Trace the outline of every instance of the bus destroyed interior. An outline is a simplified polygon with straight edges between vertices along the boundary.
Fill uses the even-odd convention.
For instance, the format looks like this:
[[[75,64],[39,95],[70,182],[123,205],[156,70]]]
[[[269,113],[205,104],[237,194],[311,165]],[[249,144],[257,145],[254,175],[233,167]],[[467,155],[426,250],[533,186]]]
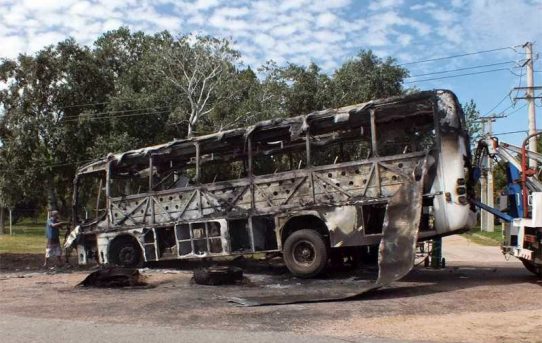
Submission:
[[[102,264],[114,264],[132,267],[147,261],[208,258],[258,253],[282,253],[286,266],[297,277],[313,277],[322,272],[331,256],[354,254],[362,248],[380,246],[380,279],[390,283],[412,268],[414,247],[409,242],[461,232],[470,229],[476,214],[468,199],[474,191],[468,179],[470,167],[470,152],[463,113],[454,93],[439,90],[421,92],[293,117],[264,121],[247,128],[235,129],[107,156],[79,168],[75,181],[74,206],[75,229],[66,245],[76,246],[80,264],[95,260]],[[81,188],[89,177],[98,181],[94,196]],[[411,223],[412,229],[400,231],[395,226],[407,219]],[[421,169],[427,163],[427,174],[421,179]],[[419,197],[405,194],[417,194],[416,185],[420,187]]]

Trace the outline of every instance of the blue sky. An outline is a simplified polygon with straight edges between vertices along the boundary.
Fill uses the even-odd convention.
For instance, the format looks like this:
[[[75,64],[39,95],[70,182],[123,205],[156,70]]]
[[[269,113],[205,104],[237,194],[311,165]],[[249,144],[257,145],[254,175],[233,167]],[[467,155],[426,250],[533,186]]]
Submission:
[[[473,98],[483,115],[490,111],[512,113],[494,124],[495,133],[527,129],[527,110],[522,99],[513,106],[511,99],[506,97],[512,88],[525,83],[525,69],[518,67],[525,58],[521,45],[527,41],[535,41],[535,54],[542,50],[542,0],[454,0],[432,1],[386,0],[374,1],[336,0],[276,0],[264,1],[232,0],[228,1],[210,0],[90,0],[84,1],[62,0],[0,0],[0,57],[14,58],[18,53],[32,53],[44,46],[71,36],[83,44],[90,44],[103,32],[123,25],[150,33],[166,29],[174,33],[199,33],[231,38],[243,56],[243,63],[255,68],[271,58],[281,65],[287,62],[305,64],[314,61],[328,73],[362,49],[371,49],[381,57],[391,56],[404,63],[477,51],[509,47],[497,51],[425,63],[405,64],[413,76],[464,68],[472,68],[460,71],[413,77],[407,80],[407,85],[422,89],[447,88],[455,92],[463,103]],[[523,134],[501,136],[503,140],[519,143]],[[541,128],[542,103],[539,99],[537,119]],[[535,82],[542,86],[542,73],[535,73]],[[542,71],[542,59],[536,59],[535,70]],[[474,72],[480,74],[454,78],[449,76]],[[447,77],[439,80],[420,81],[439,77]]]

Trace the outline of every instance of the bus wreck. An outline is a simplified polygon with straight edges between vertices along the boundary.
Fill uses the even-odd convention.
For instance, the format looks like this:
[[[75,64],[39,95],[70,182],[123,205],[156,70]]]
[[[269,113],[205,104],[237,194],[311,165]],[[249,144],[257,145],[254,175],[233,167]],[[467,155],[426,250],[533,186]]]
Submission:
[[[470,171],[470,149],[462,110],[454,93],[444,90],[436,90],[377,100],[341,108],[320,111],[301,116],[263,121],[250,127],[235,129],[107,156],[79,168],[74,182],[73,215],[75,228],[66,245],[76,246],[79,263],[84,264],[94,259],[103,264],[134,266],[144,262],[177,259],[198,259],[258,253],[282,252],[286,266],[296,276],[312,278],[323,270],[332,254],[378,245],[383,237],[383,229],[402,218],[415,223],[414,242],[468,230],[474,223],[476,212],[468,200],[474,189],[467,179]],[[389,202],[406,185],[421,182],[419,199],[396,196],[395,217],[391,218]],[[389,237],[388,242],[400,250],[399,237]],[[422,165],[426,165],[425,177],[420,178]]]

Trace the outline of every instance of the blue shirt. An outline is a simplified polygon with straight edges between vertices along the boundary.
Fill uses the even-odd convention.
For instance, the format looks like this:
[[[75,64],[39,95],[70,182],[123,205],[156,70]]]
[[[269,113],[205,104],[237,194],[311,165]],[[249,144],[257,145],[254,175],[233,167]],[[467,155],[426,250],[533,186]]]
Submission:
[[[52,226],[54,225],[51,225],[57,222],[52,218],[51,218],[47,221],[46,228],[46,235],[47,239],[52,240],[59,241],[59,229]]]

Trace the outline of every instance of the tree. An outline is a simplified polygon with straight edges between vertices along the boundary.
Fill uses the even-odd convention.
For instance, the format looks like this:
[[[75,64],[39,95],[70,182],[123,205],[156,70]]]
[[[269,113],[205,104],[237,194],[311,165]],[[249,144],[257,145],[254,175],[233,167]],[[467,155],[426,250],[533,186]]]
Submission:
[[[91,53],[88,48],[81,47],[72,40],[67,40],[54,46],[49,46],[37,52],[35,56],[21,55],[15,60],[4,60],[0,67],[0,82],[7,85],[0,93],[0,102],[3,108],[3,114],[0,124],[0,137],[2,144],[4,162],[9,170],[16,171],[13,175],[5,173],[3,195],[9,198],[15,192],[7,190],[17,187],[17,193],[27,199],[43,199],[43,189],[47,197],[47,202],[50,209],[69,208],[71,186],[74,174],[75,165],[85,158],[84,154],[87,144],[92,141],[85,134],[86,130],[81,130],[77,121],[79,114],[86,110],[78,104],[104,99],[100,94],[103,82],[96,70]],[[11,203],[17,202],[17,199],[11,199]]]
[[[239,53],[231,48],[228,40],[215,38],[208,36],[192,36],[186,35],[178,38],[164,41],[158,48],[155,54],[156,59],[155,70],[162,75],[187,99],[190,104],[188,118],[178,118],[175,124],[179,125],[183,121],[187,121],[187,136],[192,137],[195,131],[195,127],[199,120],[210,113],[216,108],[233,97],[233,90],[228,85],[231,79],[235,78],[236,71],[234,65],[239,57]]]
[[[320,73],[320,69],[313,61],[307,67],[291,64],[280,70],[281,76],[289,86],[285,93],[285,109],[288,115],[295,115],[306,114],[316,110],[320,110],[330,107],[332,99],[332,90],[330,78],[325,74]]]
[[[480,119],[481,117],[480,113],[473,99],[472,99],[463,105],[463,110],[465,115],[465,119],[469,136],[471,147],[475,147],[477,143],[482,137],[483,132],[482,131],[482,123]]]
[[[176,134],[173,126],[168,125],[171,112],[177,107],[186,108],[185,104],[179,99],[178,92],[168,83],[164,81],[162,76],[158,77],[153,67],[155,53],[158,46],[172,39],[170,33],[164,32],[153,35],[148,35],[142,32],[132,32],[126,28],[122,27],[118,29],[107,32],[96,41],[94,53],[96,61],[100,66],[101,72],[112,85],[103,108],[97,111],[99,127],[95,127],[97,136],[97,144],[90,147],[90,154],[94,157],[102,156],[110,152],[123,151],[136,146],[143,146],[152,145],[172,139]]]
[[[333,107],[339,107],[367,101],[374,99],[403,94],[403,89],[402,85],[403,81],[408,75],[407,69],[397,65],[394,59],[389,57],[384,60],[378,57],[370,50],[366,51],[362,50],[355,58],[344,63],[340,68],[336,70],[333,76],[334,96],[333,103]]]

